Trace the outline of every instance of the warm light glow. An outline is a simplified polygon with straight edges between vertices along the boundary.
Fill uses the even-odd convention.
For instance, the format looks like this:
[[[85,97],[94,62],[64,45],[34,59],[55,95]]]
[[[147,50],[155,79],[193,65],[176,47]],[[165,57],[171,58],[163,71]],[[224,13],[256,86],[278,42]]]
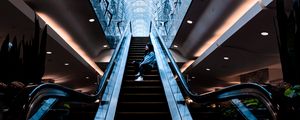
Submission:
[[[84,78],[89,79],[90,79],[88,76]]]
[[[68,63],[64,63],[65,66],[68,66],[70,64]]]
[[[45,75],[41,78],[44,79],[53,79],[54,81],[54,83],[58,84],[62,84],[67,82],[71,80],[70,79],[68,75]]]
[[[42,18],[49,26],[50,27],[61,37],[62,37],[65,42],[72,48],[93,68],[102,76],[103,75],[103,71],[96,65],[92,58],[89,57],[85,52],[74,40],[68,32],[57,23],[50,17],[43,13],[39,12],[37,12],[38,16]]]
[[[241,84],[241,82],[237,81],[233,81],[228,83],[232,84]]]
[[[183,73],[195,60],[190,60],[184,64],[181,68],[180,71]]]
[[[178,46],[177,45],[173,45],[174,48],[178,48]]]
[[[194,22],[190,20],[187,20],[188,25],[189,24],[192,24]]]
[[[75,91],[81,91],[83,93],[89,92],[93,90],[93,87],[89,86],[86,87],[76,88]]]
[[[218,91],[219,90],[223,88],[224,87],[210,87],[212,88],[208,88],[205,90],[212,92]]]
[[[188,98],[186,98],[186,103],[189,104],[194,102],[192,99]]]
[[[89,22],[94,22],[96,20],[94,19],[89,19]]]
[[[222,26],[219,27],[214,34],[214,36],[212,37],[198,50],[194,56],[197,57],[201,56],[210,46],[214,43],[228,30],[248,11],[259,1],[257,0],[247,0],[234,11],[226,20],[222,25]]]
[[[207,71],[208,71],[212,70],[209,68],[204,69]]]
[[[98,98],[95,102],[95,103],[99,103],[100,101]]]
[[[223,24],[223,25],[219,27],[211,38],[205,42],[203,46],[198,49],[194,56],[197,57],[201,56],[204,52],[208,50],[208,48],[212,46],[225,32],[229,29],[248,11],[258,2],[261,2],[258,0],[247,0],[234,11]],[[184,72],[193,62],[190,61],[186,63],[183,65],[187,65],[181,68],[181,72]]]
[[[104,48],[107,48],[109,46],[107,45],[103,45]]]
[[[264,36],[268,36],[270,34],[267,32],[261,32],[261,35]]]

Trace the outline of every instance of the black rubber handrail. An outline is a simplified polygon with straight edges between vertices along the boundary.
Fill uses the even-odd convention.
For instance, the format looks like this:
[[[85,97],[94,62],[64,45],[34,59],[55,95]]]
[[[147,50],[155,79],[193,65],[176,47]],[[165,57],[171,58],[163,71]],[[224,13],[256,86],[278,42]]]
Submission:
[[[84,102],[93,102],[97,100],[104,91],[107,84],[107,80],[109,77],[114,67],[115,61],[118,54],[126,36],[127,31],[130,26],[130,22],[125,29],[125,30],[111,58],[107,68],[104,73],[98,85],[96,92],[97,93],[93,95],[89,95],[75,91],[72,89],[62,86],[56,84],[48,83],[42,84],[36,87],[28,96],[28,100],[25,108],[27,112],[26,119],[29,119],[33,113],[31,112],[35,111],[33,109],[40,104],[42,100],[44,100],[48,98],[56,98],[73,101]]]
[[[159,44],[162,46],[163,50],[169,59],[171,63],[171,68],[176,72],[174,73],[178,76],[180,85],[181,85],[183,90],[189,98],[196,102],[200,103],[201,102],[210,102],[223,101],[232,99],[237,98],[254,97],[259,99],[265,104],[271,115],[274,120],[278,119],[277,111],[279,111],[272,105],[275,104],[272,100],[272,94],[267,90],[263,87],[257,84],[253,83],[248,83],[235,85],[227,87],[224,87],[224,88],[214,92],[212,92],[201,94],[193,93],[188,84],[185,78],[181,72],[168,48],[166,46],[163,40],[163,39],[157,31],[156,25],[152,28],[155,29],[156,34],[158,37]]]

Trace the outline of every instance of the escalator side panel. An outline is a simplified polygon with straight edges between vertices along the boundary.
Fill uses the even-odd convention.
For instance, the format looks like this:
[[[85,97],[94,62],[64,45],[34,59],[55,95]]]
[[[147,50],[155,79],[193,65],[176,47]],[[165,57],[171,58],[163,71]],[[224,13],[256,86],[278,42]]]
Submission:
[[[154,36],[152,32],[150,35],[150,36],[154,49],[157,61],[157,63],[160,75],[163,85],[166,96],[168,103],[169,109],[171,113],[172,117],[172,119],[177,120],[183,119],[184,120],[192,120],[192,118],[184,98],[176,81],[174,77],[167,61],[168,60],[167,56],[165,56],[164,52],[161,47],[157,40]]]

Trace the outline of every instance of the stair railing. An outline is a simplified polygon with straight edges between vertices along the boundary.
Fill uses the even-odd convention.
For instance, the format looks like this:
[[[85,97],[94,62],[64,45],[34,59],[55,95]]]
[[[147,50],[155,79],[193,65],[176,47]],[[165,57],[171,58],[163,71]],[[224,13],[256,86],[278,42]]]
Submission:
[[[58,99],[63,100],[69,101],[86,102],[86,103],[91,102],[95,102],[101,95],[104,91],[108,82],[108,80],[114,67],[115,63],[117,63],[116,59],[119,53],[120,49],[123,44],[126,37],[126,31],[130,30],[130,23],[128,23],[125,29],[125,31],[120,40],[117,46],[114,51],[107,68],[104,73],[104,74],[99,81],[98,86],[96,92],[97,93],[93,95],[89,95],[75,91],[72,89],[62,86],[56,84],[48,83],[42,84],[36,87],[28,96],[28,100],[25,106],[25,111],[27,111],[26,118],[26,119],[35,120],[41,119],[45,113],[47,113],[49,108],[53,105],[55,104]],[[48,107],[46,111],[40,107],[46,107],[44,106],[39,106],[42,104],[44,104]],[[98,76],[98,80],[100,78],[99,74]]]
[[[271,93],[263,87],[257,84],[253,83],[246,83],[235,85],[229,86],[214,92],[210,92],[202,94],[193,93],[188,84],[187,81],[181,72],[168,48],[166,46],[161,35],[158,32],[158,30],[155,24],[151,24],[152,26],[152,32],[155,32],[157,36],[156,36],[160,45],[170,61],[171,65],[170,63],[171,68],[176,72],[174,73],[178,76],[179,82],[178,80],[179,83],[182,87],[182,89],[187,96],[195,102],[200,103],[214,102],[223,101],[234,99],[250,97],[254,97],[260,100],[261,100],[268,110],[271,115],[273,120],[277,120],[278,118],[278,112],[277,108],[272,105],[277,103],[271,103],[273,102]],[[154,22],[152,21],[152,23],[156,23]]]

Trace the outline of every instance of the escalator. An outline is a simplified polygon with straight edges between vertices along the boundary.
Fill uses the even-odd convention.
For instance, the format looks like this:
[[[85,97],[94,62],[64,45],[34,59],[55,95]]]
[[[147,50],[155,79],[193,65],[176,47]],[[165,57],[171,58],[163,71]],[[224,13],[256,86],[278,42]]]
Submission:
[[[171,119],[177,120],[206,119],[219,119],[223,118],[221,111],[208,108],[207,105],[227,101],[233,101],[229,104],[234,104],[237,112],[238,110],[241,114],[233,119],[252,119],[253,117],[249,112],[238,99],[242,100],[248,97],[253,97],[262,101],[262,104],[266,105],[264,110],[271,114],[267,117],[273,119],[277,119],[276,111],[271,100],[272,96],[267,90],[256,84],[244,84],[228,87],[218,91],[204,94],[195,94],[190,89],[172,56],[162,41],[163,40],[159,35],[155,34],[155,30],[153,30],[150,36],[150,38],[132,38],[130,32],[124,34],[116,48],[105,72],[98,84],[97,94],[93,95],[88,95],[74,91],[64,87],[52,84],[45,84],[38,87],[29,95],[29,100],[25,107],[26,113],[26,119],[36,120],[43,119],[51,119],[51,114],[63,114],[61,110],[55,109],[55,105],[62,102],[79,103],[79,106],[83,104],[91,104],[90,110],[88,106],[78,107],[74,107],[73,112],[66,118],[79,119],[97,119],[95,120],[110,119],[122,120],[131,119],[162,119],[166,120]],[[155,54],[157,59],[158,68],[145,73],[144,81],[134,81],[136,72],[134,67],[131,63],[133,60],[138,61],[143,59],[144,48],[149,39],[154,47]],[[194,109],[186,102],[186,97],[192,100],[196,103],[205,104],[198,109]],[[100,104],[94,104],[95,100],[100,100]],[[89,112],[79,112],[85,109]],[[99,105],[98,110],[95,106]]]
[[[115,118],[118,120],[130,120],[128,119],[134,120],[157,119],[162,119],[167,120],[172,118],[169,111],[167,102],[161,82],[159,74],[157,69],[146,72],[144,76],[144,81],[134,81],[136,72],[134,64],[129,64],[133,61],[142,61],[144,54],[144,48],[149,38],[133,38],[131,42],[128,58],[122,85],[119,101],[117,106],[117,110]]]

